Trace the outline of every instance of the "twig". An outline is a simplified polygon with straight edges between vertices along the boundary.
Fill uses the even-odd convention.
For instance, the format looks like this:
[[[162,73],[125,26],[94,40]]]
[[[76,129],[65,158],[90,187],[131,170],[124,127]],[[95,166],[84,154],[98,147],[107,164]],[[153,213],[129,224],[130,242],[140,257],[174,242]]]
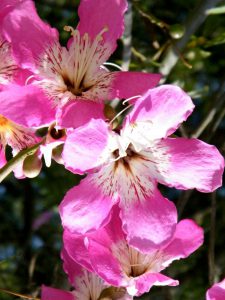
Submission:
[[[185,32],[182,38],[175,43],[173,47],[172,45],[168,50],[164,59],[161,64],[160,73],[166,77],[167,76],[168,76],[171,71],[176,64],[179,58],[179,54],[182,49],[183,51],[183,49],[189,40],[189,39],[196,31],[202,23],[203,23],[207,16],[205,12],[209,9],[215,7],[215,5],[222,1],[220,0],[202,0],[198,6],[192,11],[191,12],[186,21],[184,25],[185,29]]]
[[[209,284],[210,286],[214,284],[215,276],[215,236],[216,218],[216,192],[213,192],[211,195],[211,213],[210,230],[209,249],[208,257],[209,271]]]
[[[24,299],[37,300],[41,300],[40,298],[32,297],[33,296],[28,296],[18,293],[12,292],[8,290],[0,288],[0,291],[8,294],[13,295],[17,297],[23,298]]]
[[[5,165],[0,169],[0,183],[15,169],[16,165],[22,162],[26,157],[31,155],[34,154],[39,147],[42,143],[41,141],[40,143],[36,144],[33,146],[29,148],[27,148],[21,151],[14,157]]]
[[[128,71],[131,59],[132,52],[131,47],[132,49],[132,25],[133,21],[132,4],[129,0],[128,2],[128,9],[125,15],[125,29],[123,37],[123,44],[122,63],[122,68],[124,71]]]
[[[203,121],[195,131],[192,135],[193,138],[198,138],[204,131],[207,127],[214,119],[217,112],[223,107],[225,100],[225,92],[224,94],[225,86],[225,79],[224,79],[221,85],[220,89],[215,98],[214,104],[212,108],[209,112],[208,114]]]

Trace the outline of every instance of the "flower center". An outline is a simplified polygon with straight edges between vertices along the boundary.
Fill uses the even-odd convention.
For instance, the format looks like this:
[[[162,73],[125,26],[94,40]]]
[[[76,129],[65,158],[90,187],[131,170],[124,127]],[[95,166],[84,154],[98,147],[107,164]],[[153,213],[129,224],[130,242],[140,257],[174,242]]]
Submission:
[[[43,54],[39,57],[37,62],[39,71],[40,79],[35,81],[35,84],[41,86],[48,95],[55,101],[59,101],[64,104],[79,97],[79,99],[86,99],[95,101],[95,99],[105,99],[106,88],[109,80],[108,72],[104,71],[100,67],[104,61],[109,55],[109,50],[103,41],[103,34],[108,30],[105,26],[93,40],[86,32],[81,36],[80,31],[69,26],[65,26],[64,30],[71,32],[72,37],[68,49],[62,47],[57,43],[48,46]]]
[[[1,115],[0,116],[0,132],[2,128],[3,130],[3,126],[4,127],[9,123],[8,119]]]

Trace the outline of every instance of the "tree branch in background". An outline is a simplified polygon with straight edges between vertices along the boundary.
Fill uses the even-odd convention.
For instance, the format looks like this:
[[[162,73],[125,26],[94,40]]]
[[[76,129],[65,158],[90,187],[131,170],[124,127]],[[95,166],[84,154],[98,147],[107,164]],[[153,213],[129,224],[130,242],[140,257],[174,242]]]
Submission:
[[[122,62],[122,66],[121,66],[124,71],[128,71],[131,59],[132,51],[132,25],[133,21],[132,4],[129,0],[128,3],[128,9],[125,15],[125,29],[123,37],[123,43]]]
[[[213,192],[211,195],[211,213],[210,230],[209,249],[208,255],[209,273],[209,284],[210,286],[214,284],[215,282],[215,236],[216,218],[216,192]]]
[[[176,64],[180,56],[180,50],[181,52],[191,37],[205,20],[207,18],[206,11],[214,7],[222,0],[202,0],[196,8],[191,12],[184,25],[185,29],[185,32],[182,38],[172,45],[168,49],[164,59],[161,64],[160,71],[160,72],[164,77],[168,76],[173,68]]]
[[[224,94],[225,86],[225,79],[224,79],[216,96],[215,95],[215,100],[212,101],[212,107],[209,112],[208,114],[203,121],[195,131],[192,135],[193,138],[197,138],[202,134],[209,124],[213,121],[215,117],[217,112],[221,110],[221,109],[224,105],[225,101],[225,92]],[[217,128],[219,124],[215,126]],[[219,120],[222,121],[222,120],[223,119]],[[215,133],[215,128],[214,131]]]

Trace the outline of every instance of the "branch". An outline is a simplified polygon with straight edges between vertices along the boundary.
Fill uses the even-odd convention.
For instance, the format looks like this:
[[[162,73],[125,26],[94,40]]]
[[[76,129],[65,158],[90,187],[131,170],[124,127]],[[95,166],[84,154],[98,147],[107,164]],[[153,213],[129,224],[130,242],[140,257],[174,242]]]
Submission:
[[[195,131],[192,135],[193,138],[197,138],[202,134],[209,124],[213,121],[215,117],[217,112],[221,110],[221,109],[224,105],[225,101],[225,95],[224,91],[225,87],[225,79],[224,79],[221,85],[220,89],[217,94],[215,98],[215,102],[212,103],[214,104],[212,108],[209,112],[208,114],[203,121]]]
[[[214,284],[215,276],[215,236],[216,218],[216,192],[213,192],[211,195],[211,212],[210,231],[209,250],[208,256],[209,270],[209,284],[210,286]]]
[[[15,169],[16,165],[22,162],[26,157],[31,155],[34,154],[39,147],[42,143],[41,141],[40,143],[36,144],[33,146],[29,148],[27,148],[21,151],[14,157],[5,165],[0,169],[0,183]]]
[[[192,10],[186,21],[184,25],[185,29],[185,32],[182,38],[172,45],[168,50],[164,59],[162,62],[160,69],[160,73],[165,76],[168,76],[173,68],[176,64],[178,60],[180,55],[179,56],[180,51],[182,51],[192,35],[194,34],[207,17],[206,12],[207,10],[212,8],[222,0],[202,0],[196,8],[195,8],[193,12]]]
[[[128,9],[125,15],[125,29],[123,37],[123,43],[122,64],[122,68],[124,71],[128,71],[131,59],[132,51],[132,27],[133,19],[132,8],[132,4],[129,0],[128,3]]]

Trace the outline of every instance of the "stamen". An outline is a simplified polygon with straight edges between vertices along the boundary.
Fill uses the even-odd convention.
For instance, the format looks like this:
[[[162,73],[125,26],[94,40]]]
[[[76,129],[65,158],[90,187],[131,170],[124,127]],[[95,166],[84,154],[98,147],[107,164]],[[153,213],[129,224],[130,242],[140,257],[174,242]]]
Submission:
[[[123,101],[122,104],[125,105],[128,101],[133,100],[133,99],[143,97],[140,95],[136,95],[138,96],[133,96]]]
[[[126,107],[115,116],[109,123],[110,125],[122,114],[131,107],[132,107],[133,104],[130,104]]]
[[[114,63],[108,62],[106,62],[102,65],[106,66],[109,65],[107,66],[112,66],[120,70],[121,71],[123,71],[122,67],[121,67],[118,65]]]
[[[32,75],[28,77],[25,82],[25,85],[28,85],[28,82],[33,78],[35,78],[35,75]]]

